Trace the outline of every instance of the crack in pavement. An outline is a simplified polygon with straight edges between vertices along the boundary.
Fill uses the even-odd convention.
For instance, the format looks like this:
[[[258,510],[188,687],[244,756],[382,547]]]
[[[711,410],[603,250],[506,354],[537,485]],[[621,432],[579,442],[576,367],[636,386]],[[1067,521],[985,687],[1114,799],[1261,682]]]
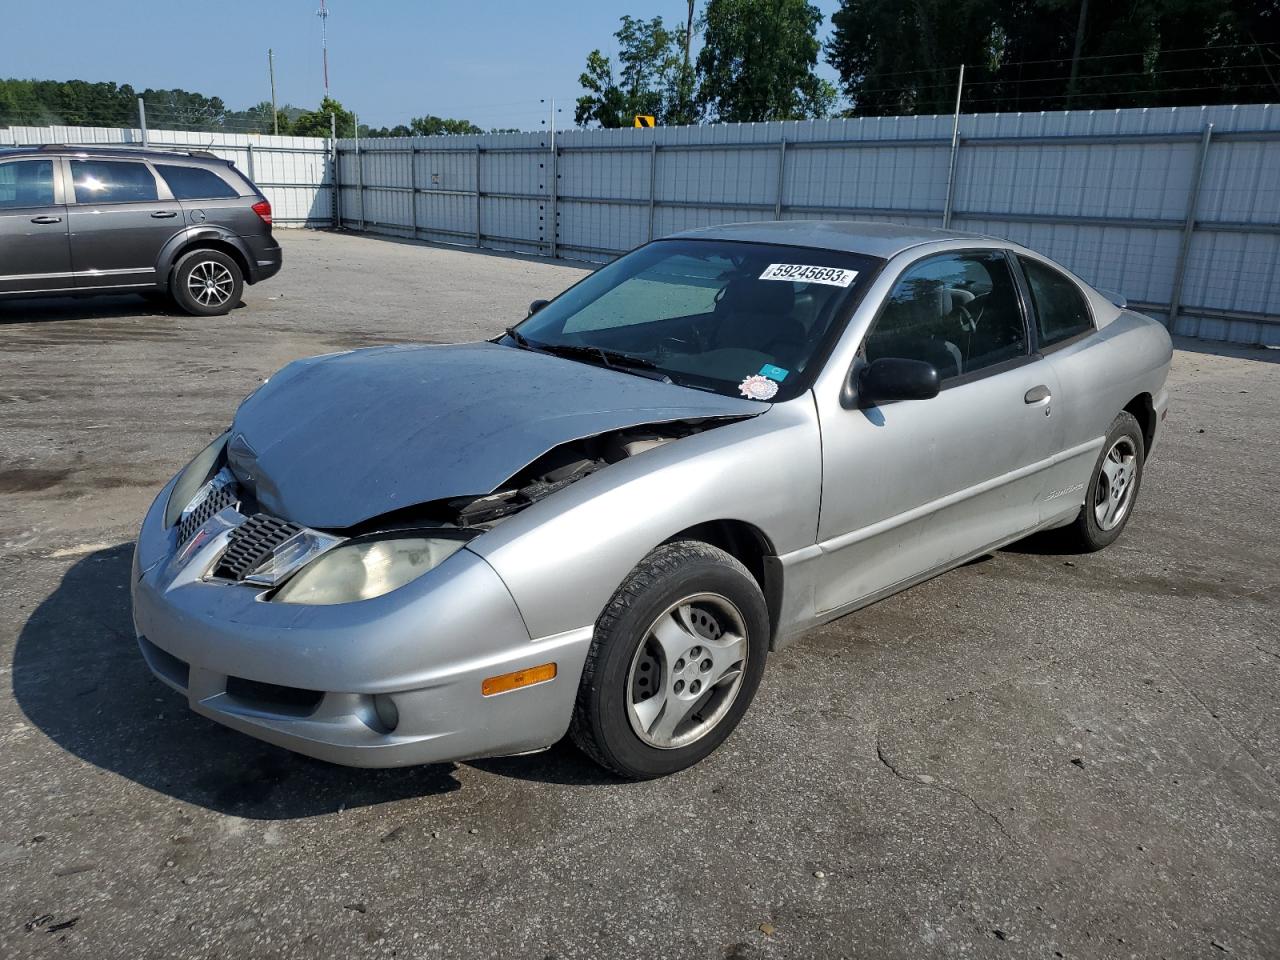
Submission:
[[[1280,778],[1267,767],[1262,758],[1258,756],[1245,740],[1238,736],[1213,708],[1211,708],[1181,676],[1164,662],[1151,648],[1141,641],[1137,641],[1139,646],[1146,650],[1159,669],[1173,679],[1209,716],[1217,725],[1237,746],[1239,751],[1243,751],[1273,783],[1280,786]],[[1261,789],[1251,779],[1249,782],[1256,788]]]
[[[959,788],[932,780],[924,780],[917,776],[903,773],[885,754],[881,739],[877,733],[876,742],[876,755],[880,762],[884,766],[897,778],[908,783],[937,788],[964,798],[977,811],[992,821],[1006,839],[1014,843],[1014,839],[998,815],[982,806],[974,797]]]

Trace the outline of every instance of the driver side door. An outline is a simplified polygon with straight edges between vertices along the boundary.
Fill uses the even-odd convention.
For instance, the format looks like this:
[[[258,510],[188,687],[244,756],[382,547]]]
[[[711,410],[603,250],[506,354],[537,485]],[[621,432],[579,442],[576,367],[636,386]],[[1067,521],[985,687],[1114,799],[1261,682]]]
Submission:
[[[937,397],[867,406],[848,396],[817,397],[822,430],[823,488],[818,537],[822,563],[815,599],[820,616],[876,599],[1037,527],[1048,467],[1059,445],[1059,420],[1052,415],[1057,383],[1050,365],[1032,351],[1025,305],[1009,259],[1002,250],[944,252],[906,266],[871,326],[859,352],[859,365],[887,356],[927,361],[938,369],[942,387]]]

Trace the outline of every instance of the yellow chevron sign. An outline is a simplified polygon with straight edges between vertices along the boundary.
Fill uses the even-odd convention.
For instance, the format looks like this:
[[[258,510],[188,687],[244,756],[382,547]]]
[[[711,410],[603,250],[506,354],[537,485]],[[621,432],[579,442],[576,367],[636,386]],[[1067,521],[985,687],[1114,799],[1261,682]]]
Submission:
[[[654,128],[656,125],[654,115],[634,115],[634,128]]]

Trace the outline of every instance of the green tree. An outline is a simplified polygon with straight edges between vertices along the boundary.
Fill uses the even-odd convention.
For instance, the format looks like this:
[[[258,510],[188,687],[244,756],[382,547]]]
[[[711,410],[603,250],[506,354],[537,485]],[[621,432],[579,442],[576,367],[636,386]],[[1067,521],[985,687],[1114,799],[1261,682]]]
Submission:
[[[355,118],[353,113],[342,106],[340,102],[329,97],[324,97],[318,109],[304,112],[294,120],[290,133],[297,136],[328,137],[331,133],[331,114],[336,116],[337,137],[348,138],[355,135]]]
[[[703,16],[704,45],[696,61],[700,86],[698,98],[713,119],[729,122],[759,121],[814,118],[828,115],[836,96],[834,87],[814,73],[821,47],[816,32],[823,19],[820,9],[803,0],[709,0]]]
[[[90,83],[78,80],[60,81],[9,78],[0,81],[0,125],[38,125],[61,124],[77,126],[135,126],[137,121],[136,94],[131,86],[112,83]]]
[[[997,112],[1275,101],[1280,90],[1280,0],[1146,0],[1118,5],[1085,0],[916,0],[911,5],[894,0],[845,0],[833,17],[833,33],[825,51],[855,114],[948,113],[953,109],[958,65],[967,64],[962,109]]]
[[[365,137],[394,137],[427,136],[446,134],[479,134],[484,132],[481,128],[467,120],[443,118],[432,115],[414,118],[407,124],[399,124],[393,127],[371,128],[362,124],[360,136]]]
[[[273,134],[277,128],[273,120],[271,101],[263,101],[243,111],[227,111],[223,120],[223,125],[229,132],[246,133]],[[288,135],[291,129],[290,119],[287,111],[291,108],[285,107],[276,111],[280,135]]]
[[[485,132],[479,127],[466,119],[457,119],[443,118],[432,115],[410,119],[409,127],[415,136],[425,136],[445,134],[479,134]]]
[[[615,78],[613,60],[597,49],[588,54],[586,69],[578,80],[586,92],[576,101],[575,122],[583,127],[593,122],[608,128],[631,126],[636,114],[651,115],[662,125],[695,123],[699,117],[694,92],[694,74],[684,55],[684,30],[668,30],[660,16],[647,20],[623,16],[619,30],[614,35],[618,45],[618,73]]]
[[[850,113],[882,115],[949,113],[952,108],[959,63],[966,63],[971,70],[992,57],[996,12],[993,0],[918,0],[911,4],[872,0],[845,0],[832,17],[833,31],[825,49],[828,61],[840,74],[842,90],[851,103]]]
[[[223,126],[227,111],[225,104],[219,97],[211,97],[177,88],[162,90],[148,88],[142,92],[141,96],[145,105],[148,126],[157,129],[192,130],[213,130]]]

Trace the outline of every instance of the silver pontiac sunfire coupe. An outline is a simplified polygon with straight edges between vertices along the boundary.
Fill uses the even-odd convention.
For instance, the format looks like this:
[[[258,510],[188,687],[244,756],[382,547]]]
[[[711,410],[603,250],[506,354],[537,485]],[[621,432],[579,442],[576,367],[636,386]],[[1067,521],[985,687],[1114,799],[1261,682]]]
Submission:
[[[598,270],[491,343],[389,346],[295,361],[244,401],[230,427],[163,488],[141,526],[132,577],[135,624],[148,666],[201,714],[255,737],[329,761],[358,766],[393,766],[538,751],[568,734],[598,763],[632,779],[671,774],[708,756],[737,726],[762,678],[768,654],[809,629],[1033,532],[1058,527],[1086,551],[1111,544],[1133,513],[1145,466],[1166,412],[1171,340],[1162,325],[1128,310],[1030,249],[987,237],[874,223],[792,221],[708,227],[650,243]]]

